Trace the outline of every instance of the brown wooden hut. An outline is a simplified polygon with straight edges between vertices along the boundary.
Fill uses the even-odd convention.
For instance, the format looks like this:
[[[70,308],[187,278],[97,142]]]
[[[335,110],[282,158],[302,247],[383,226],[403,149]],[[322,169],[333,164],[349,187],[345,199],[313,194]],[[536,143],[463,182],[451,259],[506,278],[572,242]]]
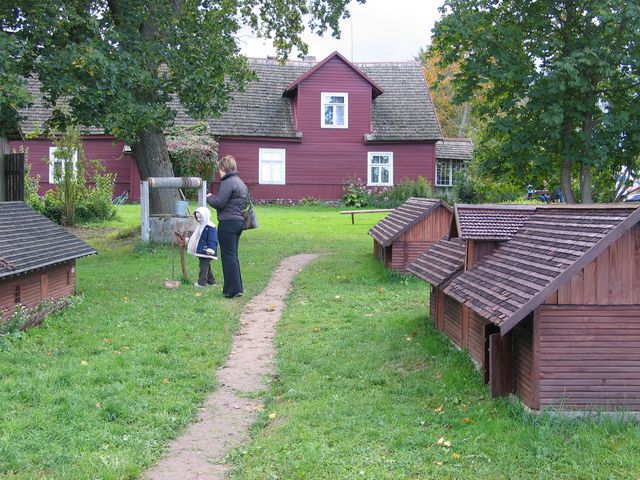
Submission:
[[[465,255],[465,241],[458,238],[451,239],[446,238],[437,242],[426,250],[407,266],[406,270],[431,284],[429,309],[431,318],[436,328],[446,333],[458,347],[463,348],[462,323],[462,315],[459,302],[444,294],[444,289],[457,274],[463,271]]]
[[[374,240],[374,255],[382,261],[385,266],[394,270],[403,271],[408,263],[412,261],[427,248],[445,236],[449,231],[452,215],[452,208],[443,200],[412,197],[395,209],[368,231]]]
[[[488,374],[492,394],[496,396],[515,392],[525,404],[533,409],[553,408],[575,410],[604,409],[640,410],[640,211],[635,205],[612,204],[579,206],[540,206],[516,235],[486,255],[465,272],[455,277],[445,289],[445,293],[462,303],[472,311],[472,316],[485,323],[484,342],[489,345]]]
[[[483,204],[475,205],[457,204],[454,208],[454,216],[451,227],[449,243],[440,242],[419,256],[411,265],[408,270],[432,284],[430,303],[431,316],[437,328],[441,330],[460,348],[468,350],[471,357],[482,372],[483,379],[486,383],[489,377],[488,366],[488,345],[485,341],[485,330],[493,331],[495,327],[453,297],[445,293],[445,288],[459,273],[472,267],[481,258],[502,243],[510,239],[523,225],[535,211],[535,206]]]
[[[76,259],[96,253],[96,250],[21,202],[0,202],[0,320],[5,319],[13,312],[17,304],[30,308],[35,307],[48,298],[59,299],[74,294],[76,284]]]

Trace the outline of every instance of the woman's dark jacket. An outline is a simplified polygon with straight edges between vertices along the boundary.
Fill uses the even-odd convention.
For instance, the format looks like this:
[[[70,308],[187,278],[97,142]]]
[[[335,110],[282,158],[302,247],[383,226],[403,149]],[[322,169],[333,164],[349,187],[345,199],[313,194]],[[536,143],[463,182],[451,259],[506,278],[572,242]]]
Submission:
[[[207,203],[216,209],[218,221],[231,220],[244,220],[244,210],[246,209],[248,196],[248,189],[236,171],[225,175],[222,179],[218,190],[216,194],[207,197]]]

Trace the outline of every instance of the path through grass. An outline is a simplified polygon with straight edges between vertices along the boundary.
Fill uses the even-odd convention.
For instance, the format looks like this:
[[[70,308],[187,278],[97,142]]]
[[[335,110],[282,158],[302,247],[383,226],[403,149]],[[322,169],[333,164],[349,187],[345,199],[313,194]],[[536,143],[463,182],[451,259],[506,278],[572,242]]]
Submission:
[[[247,295],[239,301],[225,301],[218,290],[197,291],[187,285],[171,292],[162,288],[162,280],[171,276],[171,249],[157,247],[141,248],[125,234],[135,232],[136,209],[127,205],[107,238],[89,236],[101,254],[79,261],[78,272],[82,302],[50,318],[43,327],[29,331],[22,338],[2,343],[0,354],[0,479],[135,479],[191,421],[205,395],[214,388],[214,370],[226,357],[242,304],[265,287],[274,268],[284,256],[304,252],[320,252],[326,255],[300,274],[279,327],[277,365],[279,374],[266,394],[266,408],[253,431],[253,442],[232,453],[235,479],[280,479],[567,478],[640,478],[640,436],[637,423],[537,418],[506,401],[492,401],[465,354],[456,350],[427,323],[427,285],[417,279],[387,273],[372,256],[372,239],[365,233],[381,216],[358,216],[355,227],[335,209],[324,207],[258,207],[261,227],[242,236],[241,253]],[[190,260],[189,266],[193,276],[197,262]]]

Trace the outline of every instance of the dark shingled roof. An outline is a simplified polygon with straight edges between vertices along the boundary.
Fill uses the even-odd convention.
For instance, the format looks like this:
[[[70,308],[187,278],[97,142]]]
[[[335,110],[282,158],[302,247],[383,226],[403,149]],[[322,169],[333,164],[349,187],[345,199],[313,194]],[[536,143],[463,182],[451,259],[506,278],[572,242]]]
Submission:
[[[452,232],[452,236],[458,236],[465,240],[485,240],[502,241],[510,239],[525,223],[535,212],[535,206],[529,205],[465,204],[455,204],[455,224],[458,230]]]
[[[399,63],[352,64],[383,89],[384,93],[372,100],[372,131],[366,140],[371,141],[433,141],[442,139],[442,135],[430,94],[419,62],[403,62]],[[283,95],[287,87],[314,66],[317,62],[291,61],[281,65],[277,60],[261,59],[249,59],[249,66],[256,72],[258,80],[249,84],[245,92],[235,92],[227,111],[220,116],[209,120],[210,130],[217,136],[244,136],[290,138],[301,138],[302,133],[294,129],[292,116],[291,99]],[[26,117],[21,126],[23,133],[32,133],[40,129],[52,110],[45,106],[38,81],[29,79],[29,88],[35,99],[33,106],[20,112]],[[191,125],[195,123],[175,97],[169,104],[177,111],[175,125]],[[103,133],[97,129],[90,129],[92,133]]]
[[[463,303],[482,316],[500,327],[503,334],[509,331],[567,281],[640,220],[640,211],[636,205],[611,204],[595,206],[589,205],[582,206],[540,207],[519,232],[506,242],[485,256],[469,270],[457,276],[445,289],[445,293]]]
[[[369,230],[369,234],[383,246],[388,246],[403,233],[425,217],[438,206],[443,205],[450,210],[449,205],[438,199],[429,199],[425,198],[411,197],[404,203],[398,207]]]
[[[436,143],[436,159],[446,159],[468,161],[472,159],[473,145],[472,141],[470,139],[462,138],[444,138],[443,140]]]
[[[441,287],[447,283],[457,274],[463,270],[465,258],[466,242],[458,238],[449,239],[445,238],[437,242],[427,249],[412,262],[408,264],[407,270],[420,278],[437,287]]]
[[[49,266],[96,253],[96,250],[61,227],[35,211],[22,202],[0,202],[0,278],[5,278],[25,273],[29,271]]]

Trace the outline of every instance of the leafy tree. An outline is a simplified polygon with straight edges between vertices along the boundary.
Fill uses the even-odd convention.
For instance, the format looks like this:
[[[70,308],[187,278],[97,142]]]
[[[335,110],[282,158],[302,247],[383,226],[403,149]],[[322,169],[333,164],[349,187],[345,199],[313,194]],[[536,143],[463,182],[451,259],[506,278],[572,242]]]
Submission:
[[[485,0],[447,0],[441,10],[443,16],[434,29],[433,49],[440,57],[440,66],[460,65],[452,83],[460,101],[473,99],[474,92],[483,91],[483,103],[473,105],[484,125],[475,151],[486,168],[493,174],[506,175],[528,182],[535,178],[559,179],[567,202],[575,202],[573,180],[577,177],[582,202],[592,202],[592,175],[605,171],[619,171],[623,166],[634,163],[640,150],[640,3],[623,0],[543,0],[532,2]]]
[[[452,82],[455,76],[460,71],[458,64],[452,64],[442,68],[440,64],[440,56],[437,52],[432,54],[428,48],[421,49],[418,55],[418,60],[422,63],[425,77],[430,89],[431,95],[436,108],[436,112],[445,137],[471,137],[478,128],[477,120],[471,113],[472,101],[457,102]]]
[[[234,90],[242,89],[253,77],[245,58],[239,53],[238,36],[241,27],[249,27],[259,36],[273,40],[279,56],[284,59],[295,46],[305,55],[308,49],[300,37],[307,22],[312,31],[321,34],[330,29],[337,37],[339,19],[348,16],[347,0],[109,0],[58,0],[20,0],[0,7],[0,60],[12,64],[12,81],[21,76],[36,75],[42,83],[44,93],[55,111],[50,124],[61,127],[72,124],[101,127],[130,145],[142,178],[173,175],[163,132],[174,123],[178,98],[190,115],[198,119],[221,113],[227,105]],[[150,205],[154,212],[170,212],[174,199],[172,191],[154,189]],[[0,91],[0,108],[6,112],[7,101]]]

